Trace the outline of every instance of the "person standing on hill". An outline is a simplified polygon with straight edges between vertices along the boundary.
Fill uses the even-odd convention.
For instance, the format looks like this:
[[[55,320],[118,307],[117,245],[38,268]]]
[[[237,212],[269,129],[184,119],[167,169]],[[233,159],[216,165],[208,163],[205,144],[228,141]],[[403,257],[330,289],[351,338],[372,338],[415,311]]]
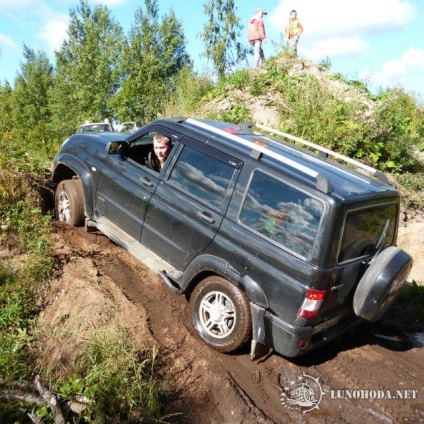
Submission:
[[[303,32],[303,27],[301,23],[297,17],[297,13],[296,10],[291,10],[289,20],[284,32],[287,43],[289,47],[294,53],[297,57],[297,46],[300,36]]]
[[[254,53],[253,68],[259,68],[261,61],[265,60],[264,53],[262,47],[262,41],[266,40],[266,36],[265,27],[262,17],[268,13],[260,8],[256,10],[255,15],[249,20],[248,31],[248,41],[250,45],[254,46]]]

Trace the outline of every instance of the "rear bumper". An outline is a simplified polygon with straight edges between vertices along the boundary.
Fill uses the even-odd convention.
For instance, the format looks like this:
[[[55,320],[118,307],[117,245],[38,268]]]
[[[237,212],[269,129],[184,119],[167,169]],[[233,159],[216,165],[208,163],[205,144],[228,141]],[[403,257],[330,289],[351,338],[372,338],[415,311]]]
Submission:
[[[348,330],[365,321],[354,315],[345,318],[341,317],[315,326],[310,326],[300,327],[289,324],[284,320],[268,311],[252,305],[253,329],[253,339],[272,348],[277,352],[287,357],[294,357],[302,355],[336,338]]]

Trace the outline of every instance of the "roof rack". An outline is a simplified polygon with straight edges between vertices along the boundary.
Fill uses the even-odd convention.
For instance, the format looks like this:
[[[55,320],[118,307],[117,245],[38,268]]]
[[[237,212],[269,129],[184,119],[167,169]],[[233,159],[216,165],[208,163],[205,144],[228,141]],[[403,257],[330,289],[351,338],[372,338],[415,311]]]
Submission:
[[[255,126],[259,128],[268,132],[276,134],[291,140],[308,146],[326,154],[326,155],[330,155],[351,164],[363,169],[369,172],[375,176],[379,181],[386,184],[390,184],[388,179],[384,173],[374,168],[364,164],[349,157],[336,152],[311,142],[292,135],[266,126],[261,124],[256,123]]]
[[[330,193],[332,189],[330,181],[326,177],[311,169],[279,154],[264,147],[256,144],[239,136],[230,133],[195,119],[190,118],[185,120],[185,122],[206,130],[228,138],[247,147],[252,148],[252,152],[258,152],[274,158],[287,165],[303,173],[316,179],[316,188],[325,193]],[[256,158],[259,160],[260,154],[256,154]],[[255,157],[255,154],[250,156]]]

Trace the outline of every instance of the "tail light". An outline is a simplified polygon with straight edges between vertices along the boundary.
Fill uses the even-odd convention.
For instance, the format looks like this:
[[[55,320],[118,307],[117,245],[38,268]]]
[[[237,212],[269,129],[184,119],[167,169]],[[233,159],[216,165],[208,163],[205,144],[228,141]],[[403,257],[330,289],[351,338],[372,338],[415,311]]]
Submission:
[[[321,290],[309,289],[306,294],[303,302],[298,312],[298,317],[306,319],[310,319],[316,316],[322,303],[325,296],[326,290]]]

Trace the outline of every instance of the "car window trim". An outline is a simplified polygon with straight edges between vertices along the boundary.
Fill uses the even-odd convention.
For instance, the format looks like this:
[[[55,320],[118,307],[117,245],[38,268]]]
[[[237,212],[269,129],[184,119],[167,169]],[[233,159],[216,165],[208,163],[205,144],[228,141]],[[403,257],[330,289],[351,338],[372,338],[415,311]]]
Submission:
[[[175,130],[163,126],[157,125],[152,125],[152,126],[140,128],[135,133],[131,133],[126,140],[127,144],[133,142],[145,135],[152,132],[157,132],[161,133],[170,138],[173,145],[177,143],[181,139],[183,135]]]
[[[188,136],[185,136],[179,141],[183,144],[193,148],[212,157],[237,169],[241,169],[242,165],[243,165],[243,161],[234,157],[211,146],[207,145]]]

